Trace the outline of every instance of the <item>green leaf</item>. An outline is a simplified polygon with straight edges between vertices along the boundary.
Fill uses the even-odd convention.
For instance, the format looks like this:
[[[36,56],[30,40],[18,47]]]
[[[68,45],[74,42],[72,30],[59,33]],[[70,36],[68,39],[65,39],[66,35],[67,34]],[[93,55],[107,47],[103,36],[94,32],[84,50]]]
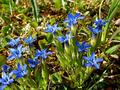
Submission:
[[[6,57],[2,55],[0,55],[0,65],[1,67],[4,63],[5,64]]]
[[[24,90],[24,87],[20,85],[21,86],[18,86],[20,90]]]
[[[60,10],[62,6],[62,4],[61,0],[53,0],[54,4],[55,4],[55,8],[58,10]]]
[[[66,2],[65,1],[67,0],[61,0],[63,9],[66,10],[66,6],[65,8],[66,5]]]
[[[56,84],[57,83],[61,83],[62,81],[62,80],[60,72],[59,72],[52,74],[50,77],[50,78],[52,82],[52,83]]]
[[[119,36],[115,36],[114,39],[116,40],[120,40],[120,34]]]
[[[3,15],[2,18],[2,19],[8,23],[12,22],[11,21],[9,18]]]
[[[46,48],[46,43],[47,43],[45,39],[41,40],[39,40],[38,43],[40,48],[42,49]]]
[[[2,0],[2,4],[8,4],[9,6],[9,0]]]
[[[13,89],[7,86],[4,90],[13,90]]]
[[[36,90],[36,88],[31,88],[31,90]]]
[[[48,79],[48,70],[47,70],[45,62],[43,60],[42,71],[42,78],[44,79]]]
[[[40,66],[36,68],[34,74],[35,78],[35,82],[38,84],[42,79],[42,76],[40,72],[41,72],[41,67]]]
[[[120,45],[116,45],[114,46],[113,46],[106,51],[105,53],[110,54],[111,54],[116,51],[120,48]]]
[[[106,25],[103,32],[102,33],[101,41],[104,42],[106,39],[106,37],[108,33],[106,32],[109,32],[109,29],[108,29],[110,25],[110,23],[112,19],[117,13],[117,12],[120,8],[120,0],[113,0],[110,8],[109,11],[107,18],[108,21],[109,19],[109,21]]]
[[[36,21],[32,21],[34,22],[31,22],[31,26],[35,28],[38,27],[38,23]]]
[[[57,46],[57,50],[60,54],[61,51],[61,54],[64,50],[63,46],[60,42],[56,41],[54,42],[53,43]]]
[[[9,25],[5,27],[2,29],[2,32],[6,34],[9,30],[11,30],[12,27]]]
[[[66,67],[66,64],[67,62],[64,56],[60,55],[57,55],[58,60],[60,61],[60,65],[64,68]]]
[[[47,33],[46,38],[48,43],[51,43],[53,39],[53,35],[49,33]]]

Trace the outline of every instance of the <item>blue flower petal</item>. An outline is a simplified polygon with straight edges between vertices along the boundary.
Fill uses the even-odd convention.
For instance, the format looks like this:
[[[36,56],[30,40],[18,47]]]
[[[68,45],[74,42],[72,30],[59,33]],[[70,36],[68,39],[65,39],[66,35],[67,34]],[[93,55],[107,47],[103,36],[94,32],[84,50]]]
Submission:
[[[28,59],[28,63],[29,63],[31,68],[33,68],[37,66],[38,65],[38,61],[36,61],[36,59],[31,60],[33,59]]]
[[[100,68],[99,64],[96,63],[96,64],[93,65],[97,68],[95,69],[99,69]]]
[[[77,24],[77,20],[79,19],[83,19],[84,17],[79,14],[81,13],[75,13],[77,14],[73,15],[70,13],[69,12],[68,17],[66,20],[63,21],[69,24],[68,25],[67,27],[69,28],[73,26],[75,24]]]
[[[16,78],[20,78],[26,75],[27,75],[28,71],[27,73],[27,65],[25,63],[24,66],[23,66],[18,63],[17,70],[13,70],[12,72],[16,75]]]
[[[49,56],[48,55],[52,54],[49,52],[47,52],[47,49],[42,49],[44,50],[39,51],[41,50],[36,50],[36,52],[35,57],[38,58],[39,57],[43,59],[45,59]]]
[[[65,37],[64,36],[60,36],[57,38],[59,42],[63,43],[65,41]]]
[[[0,90],[4,90],[4,88],[8,85],[1,85],[0,88]]]
[[[18,44],[20,40],[20,37],[16,38],[18,39],[11,39],[8,43],[8,45],[12,46],[12,47]]]
[[[2,68],[3,73],[4,72],[8,72],[10,68],[11,67],[7,65],[3,65]]]
[[[100,68],[100,64],[99,66],[98,62],[102,62],[104,60],[100,58],[95,58],[95,53],[93,52],[90,57],[86,57],[84,56],[83,58],[88,61],[87,62],[85,65],[85,66],[89,67],[87,66],[91,67],[89,66],[94,67],[96,67],[94,68],[99,69]]]
[[[13,73],[12,72],[8,73],[2,72],[2,78],[1,76],[0,81],[1,85],[0,90],[4,89],[7,85],[11,84],[14,80],[12,77]]]
[[[89,57],[84,56],[83,58],[88,61],[89,61]]]
[[[57,30],[61,30],[61,28],[57,26],[59,24],[51,25],[47,24],[47,30],[46,28],[45,32],[50,32],[51,34],[55,34]]]
[[[87,49],[90,48],[90,44],[89,46],[84,40],[81,45],[80,43],[79,45],[79,42],[76,42],[76,46],[78,47],[78,51],[81,52],[87,52]]]
[[[27,44],[31,44],[37,39],[32,37],[33,36],[28,36],[28,38],[24,38],[23,41]]]
[[[15,55],[11,55],[7,57],[7,60],[12,60],[16,58],[16,56]]]
[[[21,70],[22,72],[22,67],[19,62],[17,66],[20,72]]]
[[[92,65],[90,63],[86,63],[85,65],[86,67],[90,67]]]
[[[98,58],[97,57],[96,62],[102,62],[104,60],[102,58]]]

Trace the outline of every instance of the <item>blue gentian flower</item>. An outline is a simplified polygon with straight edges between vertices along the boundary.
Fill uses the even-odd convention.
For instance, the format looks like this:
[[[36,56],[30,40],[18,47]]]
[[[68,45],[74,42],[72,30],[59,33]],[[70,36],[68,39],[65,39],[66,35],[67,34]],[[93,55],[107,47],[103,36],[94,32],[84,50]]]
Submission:
[[[94,22],[97,28],[102,29],[103,25],[104,27],[108,21],[104,21],[101,19],[96,19],[96,21]]]
[[[8,45],[13,46],[11,47],[18,45],[19,41],[20,41],[20,37],[16,38],[18,39],[11,39],[8,43]]]
[[[74,24],[77,24],[77,20],[80,19],[84,19],[84,16],[80,16],[82,15],[79,13],[75,13],[77,14],[73,15],[70,13],[69,12],[68,17],[64,22],[67,22],[68,24],[68,28],[72,27]]]
[[[25,38],[23,39],[26,44],[32,44],[35,40],[36,39],[31,36],[27,37],[29,38]]]
[[[32,61],[32,59],[28,59],[28,62],[30,66],[30,68],[35,68],[38,64],[38,62],[36,58],[35,57]]]
[[[18,44],[18,47],[14,49],[15,48],[10,48],[11,55],[7,57],[8,60],[12,60],[16,58],[21,58],[23,50],[21,43],[19,46]]]
[[[70,32],[68,33],[64,36],[58,36],[58,38],[57,38],[59,42],[64,43],[66,42],[70,39],[74,37],[75,36],[70,36]]]
[[[41,50],[36,50],[36,55],[34,56],[39,57],[43,59],[45,59],[49,56],[47,55],[51,55],[53,53],[51,52],[47,52],[47,49],[42,49],[44,50],[39,51]]]
[[[88,27],[89,29],[92,33],[92,34],[96,35],[100,33],[101,32],[103,31],[97,27],[95,28],[94,28],[90,26]]]
[[[79,45],[79,42],[76,42],[76,46],[78,47],[78,51],[81,52],[87,52],[87,49],[90,48],[90,44],[89,46],[84,40],[81,45],[80,43]]]
[[[3,72],[2,74],[2,78],[0,78],[0,84],[1,82],[0,90],[4,90],[5,87],[10,84],[15,80],[12,78],[13,72],[7,73]]]
[[[85,65],[87,67],[95,67],[97,69],[101,68],[100,67],[98,63],[103,61],[103,59],[101,58],[95,58],[95,53],[93,52],[90,57],[88,57],[84,56],[83,58],[88,61],[87,62]]]
[[[27,75],[28,71],[27,70],[27,65],[25,63],[24,66],[20,65],[20,63],[18,63],[17,68],[17,70],[13,70],[13,72],[16,76],[17,79],[22,77],[26,75]]]
[[[92,34],[93,37],[101,32],[102,32],[102,27],[105,26],[108,21],[104,21],[101,19],[96,19],[95,23],[94,21],[95,26],[94,27],[88,26],[89,30],[93,33]]]
[[[57,30],[61,30],[61,27],[56,26],[59,24],[52,25],[54,26],[47,24],[47,27],[46,32],[48,32],[52,34],[55,34]]]
[[[3,65],[2,68],[2,72],[8,72],[10,70],[10,66],[6,65]]]

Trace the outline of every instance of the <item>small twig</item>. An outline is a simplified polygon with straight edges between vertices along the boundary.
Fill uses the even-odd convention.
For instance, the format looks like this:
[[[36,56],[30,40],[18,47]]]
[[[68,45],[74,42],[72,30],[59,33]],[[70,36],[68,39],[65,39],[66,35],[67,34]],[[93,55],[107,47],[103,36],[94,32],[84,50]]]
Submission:
[[[106,70],[104,70],[104,71],[97,82],[91,86],[88,90],[92,90],[93,86],[94,88],[95,86],[96,85],[100,82],[104,80],[102,78],[106,72],[111,65],[111,64],[107,66]]]
[[[104,76],[106,79],[106,77],[109,78],[113,78],[119,76],[120,78],[120,74],[116,74],[116,75]]]
[[[48,90],[50,90],[50,87],[51,81],[50,79],[48,86]]]
[[[113,34],[109,40],[110,43],[114,37],[120,32],[120,26]]]

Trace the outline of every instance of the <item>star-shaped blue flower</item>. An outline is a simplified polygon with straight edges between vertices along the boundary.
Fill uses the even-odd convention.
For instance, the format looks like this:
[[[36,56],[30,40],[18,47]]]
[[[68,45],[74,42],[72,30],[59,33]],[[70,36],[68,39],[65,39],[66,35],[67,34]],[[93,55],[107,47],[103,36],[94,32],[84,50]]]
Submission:
[[[98,63],[103,61],[103,59],[101,58],[95,58],[95,53],[93,52],[90,57],[85,57],[87,56],[82,57],[88,62],[84,65],[87,67],[95,67],[97,69],[101,68],[100,67]]]
[[[27,75],[28,71],[27,70],[27,65],[25,63],[23,66],[19,63],[18,62],[17,69],[18,70],[13,70],[13,72],[16,76],[17,79],[22,77],[26,75]]]
[[[101,29],[104,25],[105,26],[108,21],[104,21],[101,19],[96,19],[96,21],[94,22],[97,28]]]
[[[4,90],[5,87],[10,84],[15,80],[12,78],[13,72],[8,73],[2,72],[2,78],[0,78],[0,84],[1,82],[0,90]]]
[[[94,23],[95,26],[94,27],[88,26],[89,29],[92,33],[93,38],[95,36],[101,32],[102,32],[102,27],[105,26],[108,21],[104,21],[101,19],[96,19],[96,21]]]
[[[34,56],[39,57],[43,59],[45,59],[49,56],[47,55],[51,55],[53,53],[51,52],[47,52],[47,49],[42,49],[44,50],[39,51],[41,50],[36,50],[36,55]]]
[[[32,44],[36,39],[31,36],[27,37],[29,38],[25,38],[23,39],[26,44]]]
[[[58,36],[58,38],[57,38],[59,42],[64,43],[66,42],[70,39],[74,37],[75,36],[70,36],[70,32],[68,33],[64,36]]]
[[[8,42],[8,46],[9,45],[13,47],[17,45],[18,45],[19,41],[20,41],[20,37],[16,38],[18,39],[12,39]]]
[[[70,13],[69,12],[68,17],[64,22],[68,23],[68,26],[67,27],[69,28],[73,26],[75,24],[77,24],[77,20],[80,19],[84,19],[84,16],[80,16],[82,15],[79,13],[75,13],[77,14],[73,15]]]
[[[2,66],[2,72],[9,72],[10,68],[10,66],[9,66],[5,64],[5,65]]]
[[[45,32],[48,32],[52,34],[55,34],[57,30],[61,30],[61,27],[58,27],[58,24],[51,25],[47,24],[47,30],[46,28]]]
[[[88,51],[86,50],[92,46],[88,45],[84,40],[81,45],[80,43],[79,45],[79,42],[76,42],[76,46],[78,47],[78,51],[81,52],[86,52]]]
[[[96,35],[100,33],[101,32],[103,31],[97,27],[95,28],[94,28],[90,26],[88,27],[89,29],[92,33],[92,34]]]
[[[30,66],[30,68],[35,68],[38,64],[38,62],[36,58],[32,59],[28,59],[28,62]]]
[[[9,49],[11,53],[11,55],[7,57],[8,60],[12,60],[16,58],[21,58],[23,50],[21,43],[19,46],[18,44],[18,47],[14,49],[15,48],[11,48]]]

